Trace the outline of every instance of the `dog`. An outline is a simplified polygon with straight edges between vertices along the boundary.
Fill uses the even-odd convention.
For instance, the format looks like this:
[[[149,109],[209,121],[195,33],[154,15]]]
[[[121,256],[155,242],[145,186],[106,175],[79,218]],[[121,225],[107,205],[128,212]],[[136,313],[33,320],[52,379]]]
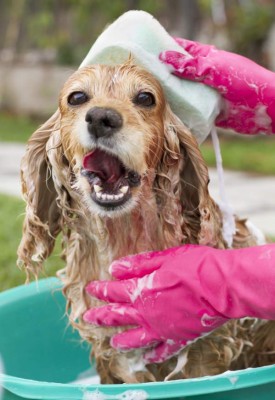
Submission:
[[[81,68],[70,77],[61,91],[58,111],[31,136],[22,164],[22,190],[27,204],[22,238],[18,251],[19,264],[25,268],[28,276],[33,274],[37,277],[43,266],[43,262],[52,252],[56,238],[61,232],[63,251],[67,266],[58,274],[63,283],[71,323],[79,330],[81,337],[92,344],[92,351],[102,383],[129,383],[214,375],[227,370],[262,364],[253,354],[253,341],[257,341],[257,334],[265,329],[265,338],[271,338],[272,324],[254,320],[231,321],[211,334],[186,347],[182,354],[161,364],[142,365],[139,361],[143,350],[121,353],[112,348],[109,343],[110,338],[117,329],[90,326],[83,321],[82,316],[85,311],[102,303],[89,297],[85,291],[85,286],[92,280],[110,279],[108,268],[112,261],[126,255],[155,250],[160,250],[188,243],[193,243],[221,248],[227,248],[222,233],[222,216],[218,206],[209,195],[208,188],[209,179],[208,171],[195,138],[171,110],[160,84],[151,74],[136,65],[131,57],[126,63],[114,66],[97,65]],[[242,247],[255,244],[255,239],[246,227],[244,221],[239,221],[241,228],[234,238],[234,247]],[[268,362],[274,363],[271,355]]]

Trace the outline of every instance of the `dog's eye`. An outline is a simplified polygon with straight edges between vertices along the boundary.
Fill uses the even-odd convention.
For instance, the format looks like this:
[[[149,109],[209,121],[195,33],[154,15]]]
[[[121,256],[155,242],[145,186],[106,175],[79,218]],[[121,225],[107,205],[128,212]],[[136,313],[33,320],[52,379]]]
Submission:
[[[133,101],[134,101],[135,104],[146,107],[150,107],[154,105],[155,105],[155,98],[153,94],[149,92],[141,92],[137,94]]]
[[[78,91],[79,92],[74,92],[70,94],[68,98],[68,102],[69,104],[74,106],[76,105],[80,105],[84,103],[88,100],[88,95],[87,97],[86,93]]]

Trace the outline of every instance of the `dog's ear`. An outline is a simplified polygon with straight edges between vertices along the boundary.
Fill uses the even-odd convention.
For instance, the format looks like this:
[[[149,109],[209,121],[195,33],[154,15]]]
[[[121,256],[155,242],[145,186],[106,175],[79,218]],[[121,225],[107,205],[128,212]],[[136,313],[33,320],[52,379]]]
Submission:
[[[27,149],[21,163],[21,172],[22,190],[23,196],[26,202],[26,211],[21,242],[18,249],[18,265],[26,270],[28,278],[31,273],[37,276],[43,265],[43,261],[50,255],[53,249],[56,237],[60,231],[60,212],[57,203],[57,193],[53,183],[51,166],[47,157],[46,144],[53,133],[59,130],[60,120],[60,114],[58,110],[54,115],[36,131],[33,134],[30,138],[27,145]]]
[[[202,156],[197,142],[195,138],[182,123],[172,112],[169,107],[167,107],[165,119],[164,136],[164,151],[157,176],[158,182],[162,189],[160,192],[164,193],[165,191],[169,194],[166,200],[167,205],[170,210],[170,216],[176,213],[178,216],[180,207],[180,223],[182,237],[181,241],[184,242],[223,247],[224,242],[222,236],[222,219],[221,214],[217,206],[209,195],[208,188],[209,178],[207,166]],[[171,210],[171,204],[172,204],[179,209]]]

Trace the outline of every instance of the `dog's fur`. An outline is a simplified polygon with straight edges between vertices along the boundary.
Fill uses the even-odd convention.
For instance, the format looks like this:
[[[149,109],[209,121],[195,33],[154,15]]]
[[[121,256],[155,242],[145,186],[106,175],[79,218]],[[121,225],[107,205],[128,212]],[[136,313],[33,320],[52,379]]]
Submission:
[[[126,255],[152,250],[159,250],[187,243],[195,243],[221,248],[227,247],[222,235],[222,219],[220,211],[208,193],[208,171],[195,139],[178,118],[172,113],[159,83],[152,75],[136,66],[132,59],[122,65],[114,66],[97,65],[83,68],[74,73],[66,83],[60,95],[59,110],[29,139],[27,151],[22,162],[22,187],[27,205],[22,240],[18,251],[19,263],[25,267],[28,274],[38,275],[46,258],[51,254],[57,235],[62,232],[66,268],[59,274],[64,283],[64,291],[72,324],[78,328],[82,337],[93,344],[93,353],[97,362],[97,368],[103,383],[138,382],[163,379],[176,368],[177,357],[159,365],[150,365],[145,369],[138,369],[136,363],[141,351],[120,353],[110,347],[109,340],[115,329],[89,326],[81,319],[84,311],[101,303],[85,294],[86,283],[98,279],[110,279],[108,268],[112,261]],[[187,362],[175,371],[174,377],[193,377],[216,374],[240,366],[248,366],[244,356],[240,364],[235,360],[248,349],[256,326],[247,321],[232,321],[208,336],[187,347]],[[96,147],[116,155],[129,170],[137,171],[141,178],[140,185],[131,188],[131,198],[124,204],[113,209],[107,209],[95,203],[91,196],[91,185],[81,171],[84,156]],[[89,134],[85,120],[86,113],[94,106],[115,109],[123,118],[123,126],[110,137],[95,139]],[[136,95],[141,91],[152,92],[157,102],[151,107],[143,107],[132,102]],[[79,106],[68,105],[67,99],[74,91],[84,91],[88,96],[88,100]],[[248,244],[256,244],[246,229],[241,238],[235,237],[235,247],[242,247]]]

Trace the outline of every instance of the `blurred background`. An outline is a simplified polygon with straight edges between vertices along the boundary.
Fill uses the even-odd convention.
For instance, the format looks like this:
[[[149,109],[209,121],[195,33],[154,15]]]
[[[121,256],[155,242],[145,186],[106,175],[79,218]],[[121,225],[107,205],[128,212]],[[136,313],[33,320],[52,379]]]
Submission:
[[[221,48],[247,56],[265,67],[275,71],[275,0],[0,0],[0,170],[7,170],[7,181],[12,174],[18,174],[22,149],[28,138],[38,125],[47,119],[57,107],[58,95],[60,89],[67,78],[79,65],[98,36],[106,26],[127,10],[138,9],[147,11],[154,15],[171,34],[215,45]],[[260,137],[250,138],[220,132],[224,166],[229,170],[236,170],[267,178],[275,174],[275,138]],[[12,188],[6,193],[0,189],[0,290],[24,282],[24,274],[15,268],[16,252],[21,233],[24,205],[17,191]],[[216,163],[210,142],[206,141],[202,148],[203,153],[210,167]],[[48,275],[60,266],[59,255],[60,248],[58,248],[49,262]],[[267,223],[275,226],[275,219]],[[275,234],[270,233],[271,240],[275,238]],[[275,218],[275,204],[272,212]],[[9,161],[5,161],[5,154]]]
[[[38,117],[47,117],[56,107],[58,90],[66,78],[81,62],[97,37],[106,26],[127,10],[134,9],[143,9],[153,14],[171,34],[207,43],[212,43],[221,48],[242,54],[275,71],[275,0],[104,0],[0,0],[0,61],[1,65],[0,102],[1,109],[15,113]]]

